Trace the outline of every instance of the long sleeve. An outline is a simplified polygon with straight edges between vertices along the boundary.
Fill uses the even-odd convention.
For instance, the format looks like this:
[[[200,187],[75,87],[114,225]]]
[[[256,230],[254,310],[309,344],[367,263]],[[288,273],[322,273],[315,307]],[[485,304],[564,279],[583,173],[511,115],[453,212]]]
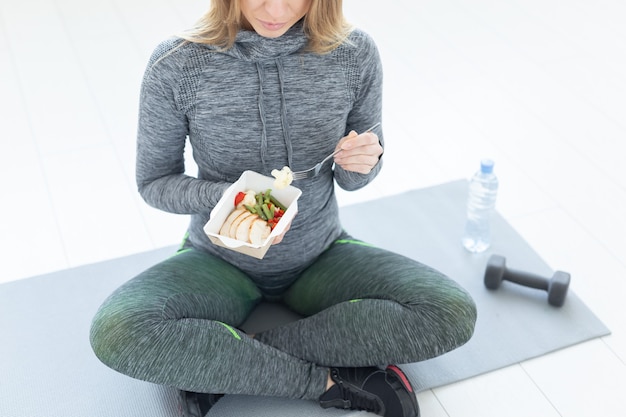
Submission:
[[[217,202],[229,184],[222,182],[211,182],[185,175],[184,154],[186,139],[189,132],[188,119],[184,111],[177,103],[179,78],[184,66],[184,59],[176,52],[160,47],[155,53],[163,56],[153,56],[144,77],[141,90],[138,129],[136,165],[136,180],[140,194],[148,204],[165,211],[182,214],[194,214],[209,211]]]
[[[345,134],[353,130],[361,133],[376,123],[382,120],[382,88],[383,76],[381,60],[376,46],[370,37],[361,32],[361,36],[357,38],[357,52],[353,60],[356,64],[356,68],[352,70],[354,81],[354,104],[348,116]],[[382,157],[369,174],[363,174],[347,171],[338,166],[335,167],[334,175],[337,183],[341,188],[350,191],[360,189],[372,181],[378,174],[382,166]],[[376,132],[379,138],[380,144],[384,147],[382,127],[378,127]]]

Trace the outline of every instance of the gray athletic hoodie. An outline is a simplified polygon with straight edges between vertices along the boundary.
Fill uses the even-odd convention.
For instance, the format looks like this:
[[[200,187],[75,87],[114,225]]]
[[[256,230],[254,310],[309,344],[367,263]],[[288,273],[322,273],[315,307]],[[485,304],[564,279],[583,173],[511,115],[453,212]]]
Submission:
[[[367,175],[349,172],[331,164],[324,166],[319,176],[292,184],[303,190],[298,205],[299,211],[282,243],[272,246],[262,261],[213,245],[202,230],[212,209],[228,186],[237,180],[244,170],[252,170],[265,175],[286,165],[295,171],[310,168],[333,151],[339,139],[353,129],[360,133],[381,119],[382,69],[377,49],[370,37],[361,31],[355,29],[344,44],[332,52],[322,55],[303,51],[307,41],[300,22],[279,38],[264,38],[251,31],[240,31],[232,48],[222,52],[213,47],[170,39],[158,46],[152,56],[143,80],[139,115],[136,177],[140,194],[150,205],[168,212],[191,215],[188,241],[192,246],[216,255],[245,271],[263,288],[270,292],[289,283],[342,233],[334,191],[334,181],[345,190],[355,190],[368,184],[380,170],[382,161]],[[183,154],[187,136],[193,150],[193,157],[199,169],[196,177],[186,175]],[[382,144],[382,132],[378,128],[377,132]]]

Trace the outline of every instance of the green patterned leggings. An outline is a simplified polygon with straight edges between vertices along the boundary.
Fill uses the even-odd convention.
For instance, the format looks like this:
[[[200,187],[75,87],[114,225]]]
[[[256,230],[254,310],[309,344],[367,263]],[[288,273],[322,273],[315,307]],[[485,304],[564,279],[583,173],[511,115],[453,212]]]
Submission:
[[[95,354],[106,365],[128,376],[158,384],[199,392],[279,396],[293,398],[316,399],[324,392],[329,366],[367,366],[417,362],[440,355],[465,343],[472,336],[477,311],[471,297],[453,281],[431,268],[403,256],[356,241],[342,240],[330,246],[285,292],[281,302],[306,318],[256,334],[254,339],[237,329],[264,296],[247,275],[235,267],[209,254],[193,249],[187,249],[145,271],[116,290],[101,306],[93,321],[90,338]]]

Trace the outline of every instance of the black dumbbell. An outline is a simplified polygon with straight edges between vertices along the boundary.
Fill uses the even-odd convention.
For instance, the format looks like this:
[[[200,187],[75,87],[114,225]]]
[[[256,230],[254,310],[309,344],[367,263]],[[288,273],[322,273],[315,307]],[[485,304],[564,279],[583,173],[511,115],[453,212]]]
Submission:
[[[529,273],[512,270],[506,267],[504,257],[499,255],[492,255],[488,261],[484,277],[484,283],[487,288],[492,289],[497,289],[503,280],[510,281],[524,286],[547,291],[548,293],[548,303],[554,306],[559,307],[564,304],[570,281],[570,274],[562,271],[556,271],[551,279]]]

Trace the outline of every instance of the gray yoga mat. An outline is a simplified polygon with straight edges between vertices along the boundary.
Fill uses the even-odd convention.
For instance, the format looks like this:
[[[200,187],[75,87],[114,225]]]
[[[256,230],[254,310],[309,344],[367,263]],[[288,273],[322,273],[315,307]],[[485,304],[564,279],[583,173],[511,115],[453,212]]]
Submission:
[[[605,335],[610,332],[571,290],[564,305],[560,308],[548,306],[544,292],[506,283],[497,291],[488,291],[481,282],[487,257],[492,253],[504,254],[510,267],[549,276],[553,271],[497,213],[494,219],[493,247],[485,254],[472,255],[464,251],[459,242],[463,226],[467,181],[457,181],[342,208],[342,217],[345,227],[353,236],[419,260],[440,270],[462,283],[474,296],[479,312],[475,335],[466,345],[440,357],[420,363],[402,365],[417,390],[432,388],[481,374],[593,338]],[[91,318],[102,301],[118,286],[146,268],[172,254],[174,248],[170,247],[0,285],[0,417],[144,417],[173,417],[179,415],[176,390],[132,379],[108,369],[95,358],[89,346],[88,335]],[[213,407],[208,416],[235,417],[302,417],[367,415],[362,413],[320,409],[315,402],[248,396],[226,396]],[[244,327],[258,330],[296,318],[271,305],[261,305]],[[377,213],[393,213],[379,223]]]

